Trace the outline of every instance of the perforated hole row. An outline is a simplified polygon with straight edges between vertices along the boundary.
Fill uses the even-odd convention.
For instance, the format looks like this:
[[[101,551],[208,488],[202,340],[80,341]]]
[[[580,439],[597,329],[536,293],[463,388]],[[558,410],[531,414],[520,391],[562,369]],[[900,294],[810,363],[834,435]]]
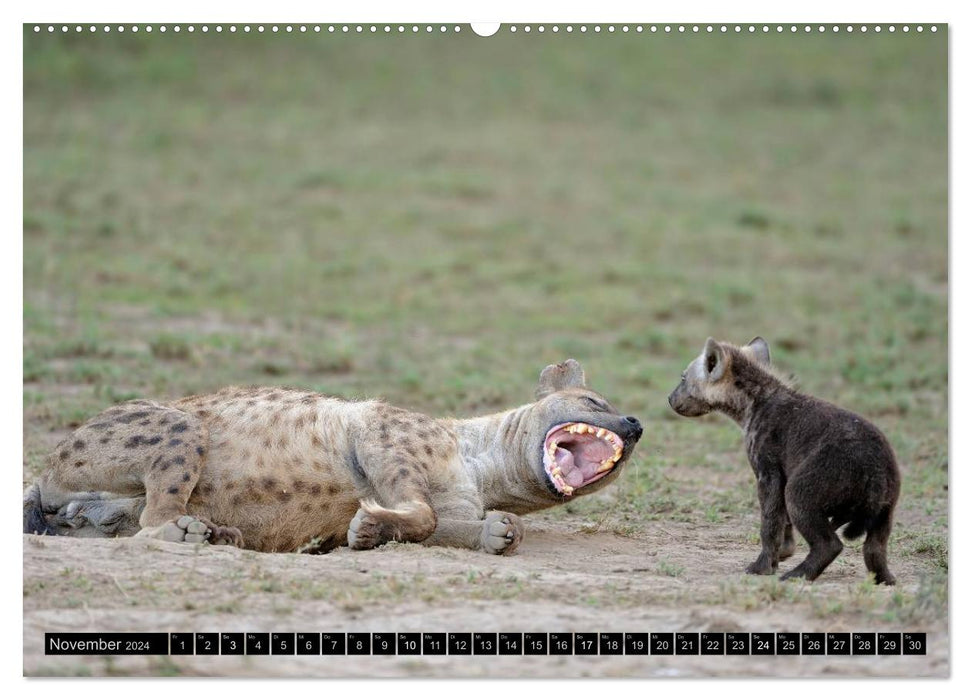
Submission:
[[[706,24],[620,25],[611,24],[521,25],[512,24],[503,28],[510,33],[591,33],[595,34],[628,33],[700,34],[729,33],[743,34],[770,33],[883,33],[938,32],[938,25],[784,25],[779,24],[745,25]],[[464,30],[460,25],[344,24],[250,25],[56,25],[33,25],[34,33],[98,32],[195,33],[275,33],[280,34],[311,33],[352,34],[458,33]]]

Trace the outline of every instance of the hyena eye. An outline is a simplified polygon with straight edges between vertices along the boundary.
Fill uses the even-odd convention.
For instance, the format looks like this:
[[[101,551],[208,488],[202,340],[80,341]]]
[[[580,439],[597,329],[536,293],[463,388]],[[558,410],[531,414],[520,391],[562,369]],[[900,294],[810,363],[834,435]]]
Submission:
[[[584,397],[585,401],[596,410],[605,411],[609,410],[607,405],[603,402],[599,400],[595,399],[591,397]]]

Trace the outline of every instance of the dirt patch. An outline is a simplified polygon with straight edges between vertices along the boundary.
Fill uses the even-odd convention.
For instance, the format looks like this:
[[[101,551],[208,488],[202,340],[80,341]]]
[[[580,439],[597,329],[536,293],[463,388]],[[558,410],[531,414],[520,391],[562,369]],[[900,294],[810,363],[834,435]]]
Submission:
[[[918,622],[889,621],[884,611],[895,595],[920,596],[920,566],[897,558],[894,569],[900,583],[896,590],[865,585],[861,555],[849,547],[816,584],[781,584],[775,579],[740,575],[741,568],[756,548],[739,544],[739,526],[666,523],[643,536],[623,537],[603,532],[582,532],[590,524],[571,516],[552,521],[528,519],[527,539],[515,557],[496,557],[469,551],[396,543],[365,553],[342,548],[324,556],[255,553],[226,547],[191,546],[134,539],[88,540],[24,536],[24,672],[28,675],[188,675],[374,677],[410,676],[505,677],[836,676],[945,676],[949,674],[947,621]],[[43,654],[44,631],[263,632],[450,632],[843,631],[927,631],[928,656],[868,657],[509,657],[388,657],[50,657]]]

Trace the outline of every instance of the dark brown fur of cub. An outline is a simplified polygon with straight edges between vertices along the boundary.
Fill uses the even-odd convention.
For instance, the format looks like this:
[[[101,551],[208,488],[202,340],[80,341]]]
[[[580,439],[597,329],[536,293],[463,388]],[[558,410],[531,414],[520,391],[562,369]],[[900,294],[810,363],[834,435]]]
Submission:
[[[867,534],[863,549],[865,565],[879,583],[891,585],[896,581],[887,566],[887,545],[900,488],[900,474],[892,448],[880,430],[859,415],[796,391],[772,373],[767,342],[758,337],[742,348],[708,339],[702,354],[687,367],[678,386],[669,397],[670,406],[681,415],[695,417],[717,410],[733,418],[742,428],[749,461],[757,477],[761,517],[761,554],[745,571],[755,574],[774,574],[780,561],[794,553],[793,526],[811,546],[807,559],[781,577],[816,579],[841,551],[844,546],[835,532],[844,525],[843,538],[854,539]]]

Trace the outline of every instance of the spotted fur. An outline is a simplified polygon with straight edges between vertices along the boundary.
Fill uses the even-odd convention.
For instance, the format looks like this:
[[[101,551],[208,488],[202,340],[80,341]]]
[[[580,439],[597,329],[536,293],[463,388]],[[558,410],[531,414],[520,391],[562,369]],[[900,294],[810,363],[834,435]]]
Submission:
[[[198,535],[267,552],[322,551],[346,544],[364,550],[394,540],[465,547],[509,554],[517,548],[524,532],[518,515],[566,501],[549,485],[543,466],[543,441],[549,426],[569,420],[596,423],[625,436],[624,462],[642,432],[636,419],[619,416],[598,394],[587,389],[580,365],[573,360],[545,368],[535,402],[509,411],[473,419],[438,419],[373,400],[350,402],[296,389],[231,387],[210,395],[192,396],[169,403],[140,400],[110,408],[76,430],[53,451],[43,477],[25,493],[24,531],[86,536],[136,535],[193,542]],[[611,474],[575,494],[591,493],[613,481],[620,472],[620,461]],[[605,410],[591,411],[589,398],[596,397]]]

